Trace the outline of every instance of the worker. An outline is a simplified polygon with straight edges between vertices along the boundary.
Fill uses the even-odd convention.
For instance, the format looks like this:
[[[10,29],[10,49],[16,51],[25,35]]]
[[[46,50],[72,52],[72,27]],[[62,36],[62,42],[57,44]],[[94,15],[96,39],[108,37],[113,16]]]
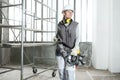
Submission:
[[[75,80],[75,65],[71,64],[72,65],[67,65],[65,61],[66,59],[68,59],[66,60],[71,59],[71,55],[77,55],[78,52],[79,54],[79,44],[80,40],[79,33],[79,26],[77,22],[75,21],[73,21],[72,16],[74,11],[71,5],[67,5],[63,8],[62,12],[63,16],[63,19],[58,23],[57,30],[56,38],[57,38],[59,43],[57,44],[56,53],[58,64],[58,68],[60,79],[61,80]]]

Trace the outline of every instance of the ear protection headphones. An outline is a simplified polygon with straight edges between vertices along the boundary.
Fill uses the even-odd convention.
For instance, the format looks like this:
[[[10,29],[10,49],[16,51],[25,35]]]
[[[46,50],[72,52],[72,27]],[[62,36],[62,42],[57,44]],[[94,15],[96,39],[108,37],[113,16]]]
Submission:
[[[68,24],[72,22],[72,19],[67,18],[69,19],[65,19],[65,17],[63,17],[62,23],[67,24]]]
[[[71,19],[65,19],[65,23],[71,23]]]

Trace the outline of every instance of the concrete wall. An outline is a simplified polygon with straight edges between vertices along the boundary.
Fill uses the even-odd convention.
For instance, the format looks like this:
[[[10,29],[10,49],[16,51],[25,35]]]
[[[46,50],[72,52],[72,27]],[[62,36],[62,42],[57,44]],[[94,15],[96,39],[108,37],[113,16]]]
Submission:
[[[51,65],[55,64],[56,60],[55,51],[56,47],[55,45],[53,46],[47,46],[47,44],[44,46],[30,47],[25,47],[24,50],[24,64],[33,62],[33,57],[36,58],[34,60],[35,60],[35,64],[47,64]],[[88,67],[90,67],[92,65],[91,62],[92,48],[92,43],[90,42],[81,42],[80,45],[80,49],[82,56],[85,56],[83,60],[85,61],[83,62],[86,62],[85,66]],[[10,58],[11,64],[20,64],[21,56],[21,49],[19,48],[11,48],[11,54]],[[34,57],[39,57],[37,58]]]
[[[36,63],[39,64],[43,64],[41,63],[47,64],[51,64],[51,65],[55,63],[56,59],[55,58],[55,46],[49,46],[45,45],[47,46],[43,46],[31,47],[25,47],[24,50],[24,64],[28,63],[26,64],[33,62],[33,56],[35,61],[35,65]],[[11,59],[11,64],[20,64],[21,56],[21,49],[19,48],[11,48],[11,57],[10,61]],[[34,57],[38,57],[39,58],[36,58]]]
[[[6,64],[9,63],[10,60],[9,58],[10,58],[10,49],[9,48],[0,48],[0,64],[4,65],[3,64]],[[0,28],[0,43],[2,44],[2,43],[5,43],[9,41],[9,29],[8,28]],[[3,9],[1,9],[1,11],[0,11],[0,23],[2,23],[2,24],[8,24],[7,20],[1,18],[3,18],[3,14],[2,13],[4,13],[4,15],[6,18],[8,18],[8,8],[3,8]],[[0,6],[6,6],[6,4],[1,3]],[[4,2],[8,2],[9,0],[3,0]],[[1,12],[2,11],[2,13]],[[2,0],[1,0],[2,1]]]
[[[3,65],[11,63],[10,62],[10,51],[11,53],[10,48],[0,48],[0,65]]]
[[[80,42],[79,46],[80,48],[80,52],[81,56],[84,56],[82,60],[85,64],[83,65],[86,67],[91,67],[92,65],[92,60],[91,62],[92,54],[92,42]]]

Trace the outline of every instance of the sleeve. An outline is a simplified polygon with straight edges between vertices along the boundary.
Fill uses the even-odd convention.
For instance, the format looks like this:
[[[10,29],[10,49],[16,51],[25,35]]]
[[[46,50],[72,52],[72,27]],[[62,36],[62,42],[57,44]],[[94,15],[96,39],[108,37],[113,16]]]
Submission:
[[[80,37],[80,28],[78,23],[76,30],[76,38],[75,47],[73,48],[78,49],[79,49]]]

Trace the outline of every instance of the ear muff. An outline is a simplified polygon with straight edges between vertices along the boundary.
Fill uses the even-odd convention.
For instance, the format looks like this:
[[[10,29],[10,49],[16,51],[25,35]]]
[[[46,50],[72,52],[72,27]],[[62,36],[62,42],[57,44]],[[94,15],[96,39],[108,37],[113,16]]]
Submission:
[[[65,19],[65,23],[71,23],[71,19]]]
[[[63,18],[62,23],[64,24],[68,24],[72,22],[72,19],[67,19]]]

